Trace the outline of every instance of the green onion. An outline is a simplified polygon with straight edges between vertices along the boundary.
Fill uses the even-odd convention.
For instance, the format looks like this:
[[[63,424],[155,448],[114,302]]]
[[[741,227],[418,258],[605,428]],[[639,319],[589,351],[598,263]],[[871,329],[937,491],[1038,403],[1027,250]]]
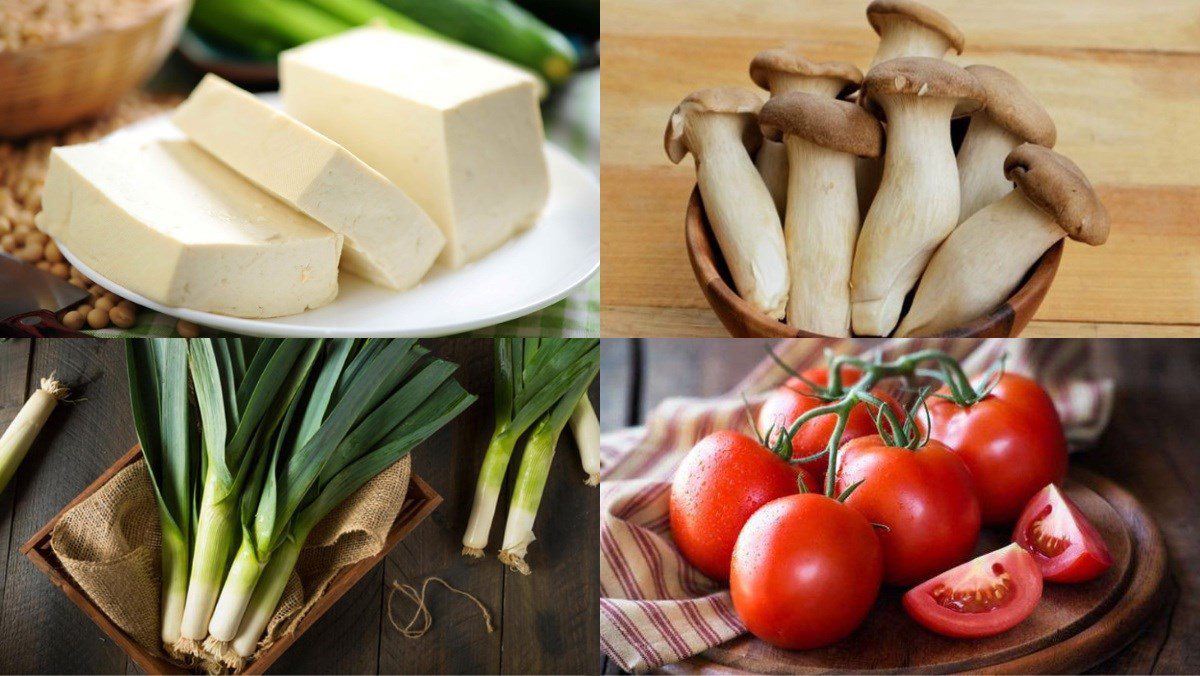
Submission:
[[[600,434],[599,422],[595,411],[588,397],[584,394],[572,414],[570,422],[579,452],[582,466],[588,477],[585,482],[589,486],[599,486],[600,460],[599,438]]]
[[[126,340],[127,364],[134,423],[159,508],[162,537],[161,566],[162,591],[161,598],[161,639],[170,648],[179,640],[187,590],[193,521],[193,455],[190,448],[190,419],[187,395],[187,347],[185,342],[166,339]]]
[[[566,392],[550,412],[542,418],[527,439],[509,508],[500,557],[501,561],[523,574],[529,574],[530,570],[524,558],[530,543],[534,540],[533,527],[559,437],[581,401],[586,399],[586,391],[599,369],[598,359],[594,353],[584,369],[576,372]]]
[[[40,431],[58,402],[68,395],[68,389],[55,379],[53,374],[48,378],[41,379],[39,388],[29,398],[0,437],[0,494],[4,491]]]

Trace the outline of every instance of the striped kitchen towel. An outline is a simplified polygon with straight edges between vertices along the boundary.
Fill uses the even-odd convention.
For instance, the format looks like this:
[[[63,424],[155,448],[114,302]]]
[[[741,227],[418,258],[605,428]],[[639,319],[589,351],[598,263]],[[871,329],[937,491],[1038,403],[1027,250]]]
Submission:
[[[602,434],[601,537],[601,649],[624,670],[642,672],[691,657],[746,631],[734,612],[727,587],[706,577],[684,560],[671,539],[668,511],[670,481],[675,468],[694,443],[715,429],[749,430],[741,395],[745,393],[753,408],[761,404],[769,390],[783,383],[788,376],[769,359],[764,359],[732,392],[717,398],[674,398],[663,401],[650,413],[646,425]],[[826,348],[839,353],[862,353],[864,349],[881,350],[886,360],[923,348],[941,349],[961,361],[969,375],[982,374],[1001,354],[1008,352],[1007,369],[1037,378],[1054,400],[1073,450],[1084,448],[1099,437],[1107,423],[1113,400],[1113,382],[1107,377],[1109,358],[1102,341],[918,339],[905,341],[813,340],[782,341],[774,347],[778,356],[798,370],[821,364]]]

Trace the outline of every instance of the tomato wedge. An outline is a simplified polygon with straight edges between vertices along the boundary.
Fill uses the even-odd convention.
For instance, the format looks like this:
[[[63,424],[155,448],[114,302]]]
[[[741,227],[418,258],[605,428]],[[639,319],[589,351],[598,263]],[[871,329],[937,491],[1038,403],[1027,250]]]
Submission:
[[[1031,615],[1041,598],[1043,584],[1038,565],[1030,554],[1014,543],[951,569],[913,588],[903,596],[903,606],[910,617],[929,630],[947,636],[958,638],[975,638],[991,636],[1009,630]]]
[[[1071,500],[1055,484],[1050,484],[1033,497],[1023,511],[1013,534],[1013,541],[1031,554],[1041,569],[1044,579],[1054,582],[1071,583],[1089,581],[1099,576],[1111,566],[1113,561],[1103,538]]]

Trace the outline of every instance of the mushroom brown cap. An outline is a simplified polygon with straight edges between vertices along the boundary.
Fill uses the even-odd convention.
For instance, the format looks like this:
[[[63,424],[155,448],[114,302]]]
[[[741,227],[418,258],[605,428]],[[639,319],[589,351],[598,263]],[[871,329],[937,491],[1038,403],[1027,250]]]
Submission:
[[[756,117],[763,103],[762,99],[756,91],[744,87],[727,86],[698,90],[685,97],[672,113],[664,134],[664,147],[669,158],[674,163],[679,163],[692,149],[688,147],[685,131],[691,117],[700,114],[715,114],[746,115],[751,123]],[[757,124],[747,123],[743,141],[750,152],[755,151],[762,140]]]
[[[895,16],[912,21],[942,34],[958,54],[962,54],[965,47],[965,37],[961,30],[945,15],[932,8],[911,0],[873,0],[868,6],[866,12],[869,22],[876,33],[882,35],[881,28],[886,16]]]
[[[1007,157],[1004,164],[1005,176],[1014,183],[1031,204],[1054,218],[1056,223],[1073,239],[1092,245],[1100,245],[1106,241],[1110,228],[1110,220],[1106,209],[1097,196],[1090,182],[1077,165],[1068,158],[1045,147],[1030,143],[1025,143],[1013,150]]]
[[[860,69],[848,62],[835,61],[815,62],[810,60],[796,50],[787,48],[775,48],[760,52],[752,59],[749,69],[750,78],[764,90],[770,90],[770,76],[774,73],[778,73],[815,78],[825,78],[844,81],[843,90],[850,89],[862,83],[863,75]]]
[[[979,81],[985,92],[987,106],[984,112],[999,126],[1026,142],[1052,148],[1056,142],[1056,128],[1050,116],[1023,84],[1006,71],[992,66],[978,64],[965,67]]]
[[[883,129],[879,121],[860,107],[850,102],[827,98],[808,93],[795,92],[773,97],[763,106],[759,115],[760,126],[783,135],[792,135],[800,137],[822,147],[863,157],[877,157],[881,154],[884,140]]]
[[[929,57],[905,57],[886,61],[877,65],[866,74],[859,97],[860,103],[870,112],[882,119],[884,113],[876,100],[880,95],[903,94],[929,98],[950,98],[958,101],[954,111],[955,117],[972,113],[983,107],[987,101],[983,86],[975,76],[963,68],[940,59]]]

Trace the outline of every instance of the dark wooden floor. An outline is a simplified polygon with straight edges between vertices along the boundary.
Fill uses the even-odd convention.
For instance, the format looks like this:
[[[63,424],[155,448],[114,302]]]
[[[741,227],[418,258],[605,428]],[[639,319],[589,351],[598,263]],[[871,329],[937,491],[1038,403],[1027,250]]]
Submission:
[[[470,563],[459,555],[460,540],[471,506],[476,474],[492,428],[491,343],[485,339],[424,341],[436,354],[461,364],[458,380],[481,400],[414,453],[414,467],[445,499],[445,503],[323,617],[275,667],[279,673],[579,673],[594,669],[598,661],[598,499],[596,490],[584,486],[577,451],[567,434],[555,459],[528,560],[535,570],[529,578],[507,572],[493,557]],[[135,442],[127,398],[122,345],[116,340],[0,341],[0,430],[7,425],[25,399],[31,382],[56,370],[60,379],[75,386],[75,403],[59,406],[0,502],[0,673],[121,673],[138,671],[125,655],[18,552],[20,545]],[[492,610],[497,631],[489,636],[475,606],[434,586],[431,590],[432,630],[422,639],[404,639],[384,618],[388,584],[394,579],[414,583],[435,574],[476,595]],[[492,543],[498,543],[503,530],[502,511],[492,531]]]
[[[1137,341],[1111,340],[1104,347],[1116,353],[1118,394],[1111,423],[1097,446],[1073,457],[1073,461],[1115,480],[1132,492],[1153,514],[1169,543],[1175,598],[1137,640],[1109,660],[1093,668],[1095,673],[1200,673],[1200,381],[1200,341],[1143,340]],[[602,345],[601,422],[604,431],[639,423],[663,397],[677,395],[715,395],[729,390],[764,356],[764,340],[605,340]],[[614,672],[615,666],[602,659],[601,671]]]

